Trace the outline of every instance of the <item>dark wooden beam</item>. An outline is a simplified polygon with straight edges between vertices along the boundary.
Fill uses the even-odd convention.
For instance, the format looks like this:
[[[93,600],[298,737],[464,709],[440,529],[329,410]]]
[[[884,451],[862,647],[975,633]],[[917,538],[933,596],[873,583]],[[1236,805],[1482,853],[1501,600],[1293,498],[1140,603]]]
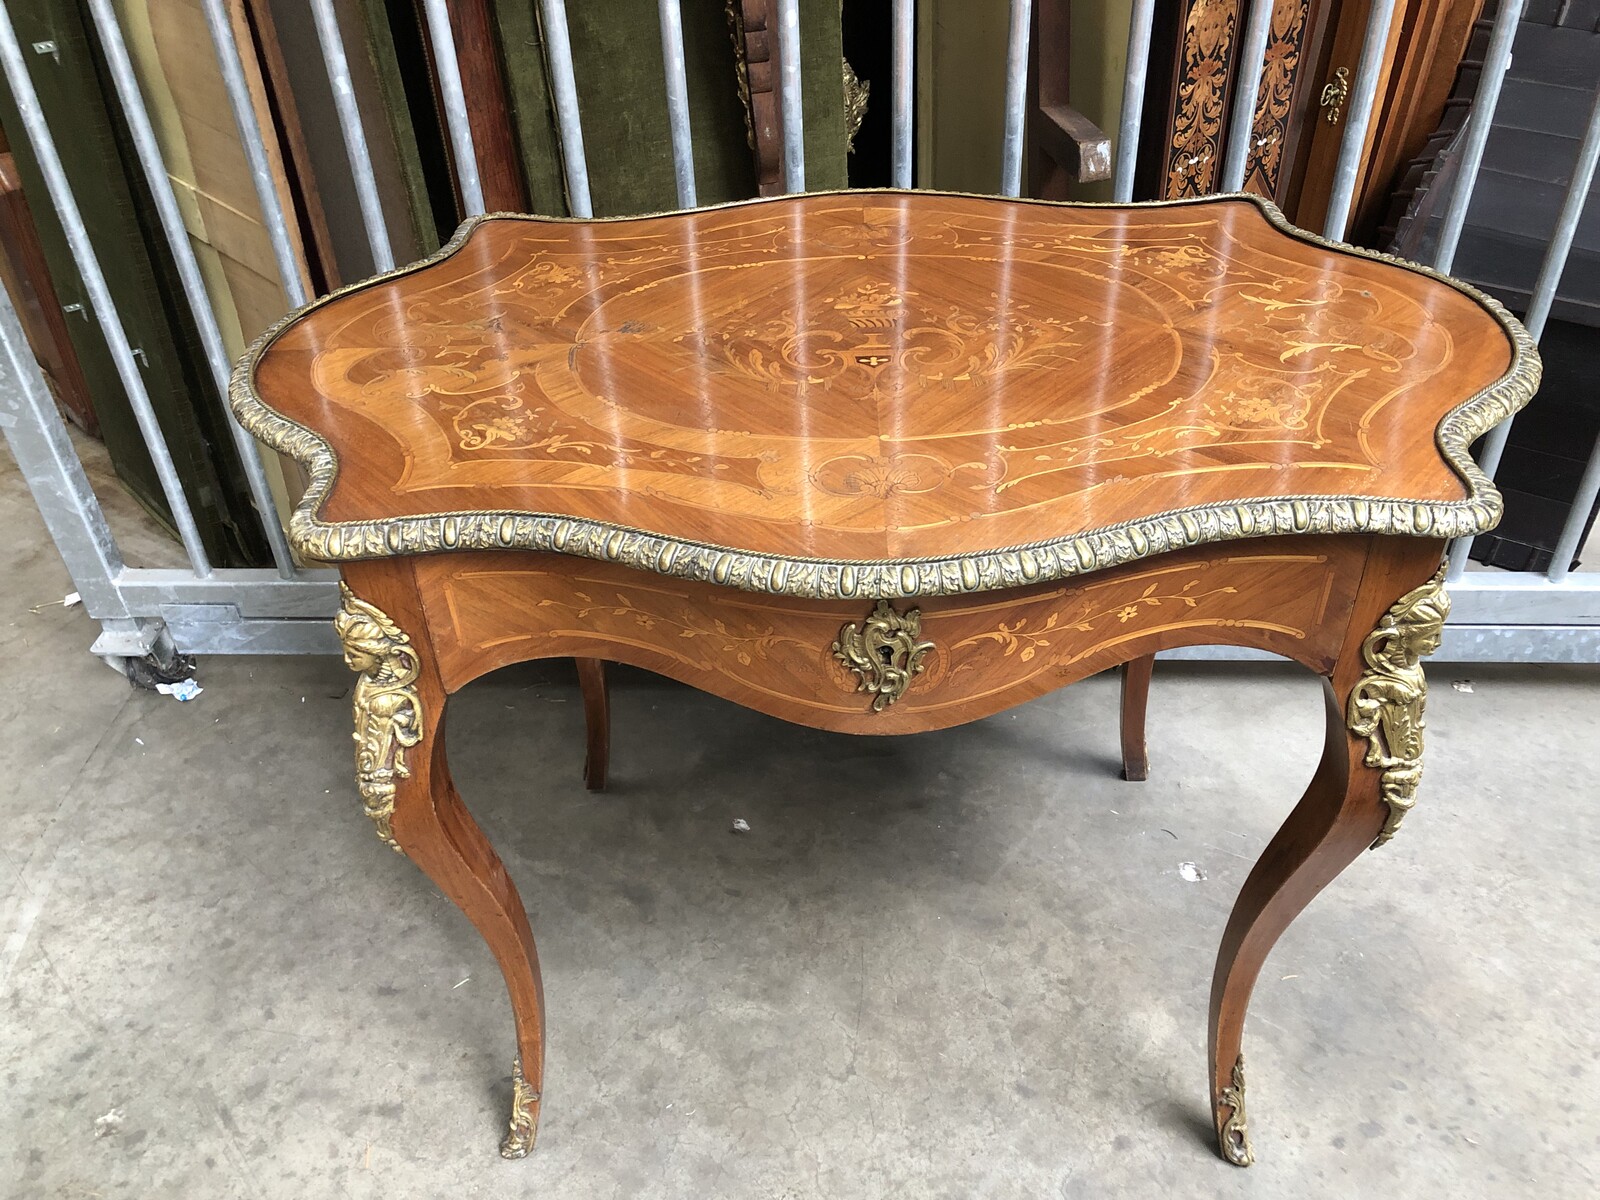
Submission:
[[[528,205],[528,194],[521,167],[520,153],[510,113],[509,101],[493,16],[487,0],[452,0],[449,11],[485,207],[490,211],[524,211]]]
[[[1079,111],[1065,104],[1042,105],[1033,115],[1032,134],[1037,146],[1077,182],[1081,183],[1110,178],[1113,171],[1109,136]]]

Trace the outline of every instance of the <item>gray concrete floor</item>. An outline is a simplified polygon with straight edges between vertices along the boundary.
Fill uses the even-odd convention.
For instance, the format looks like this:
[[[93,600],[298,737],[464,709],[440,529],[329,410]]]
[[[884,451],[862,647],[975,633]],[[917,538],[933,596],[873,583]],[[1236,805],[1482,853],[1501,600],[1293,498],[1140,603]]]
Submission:
[[[497,1158],[512,1048],[508,1009],[493,961],[454,907],[372,835],[351,784],[347,673],[335,659],[206,659],[195,703],[137,692],[86,653],[92,622],[52,605],[70,585],[7,461],[0,462],[0,796],[0,1195],[7,1197],[1026,1197],[1186,1196],[1583,1197],[1600,1193],[1600,930],[1594,673],[1562,669],[1436,668],[1425,795],[1396,843],[1359,861],[1292,927],[1267,965],[1247,1031],[1256,1168],[1240,1172],[1214,1156],[1204,1095],[1205,1007],[1215,945],[1244,874],[1311,774],[1320,737],[1318,684],[1293,668],[1165,666],[1153,693],[1151,782],[1115,778],[1115,683],[1106,676],[952,733],[877,741],[798,730],[635,672],[616,682],[614,790],[592,797],[580,787],[581,713],[566,665],[516,669],[469,687],[454,703],[450,746],[457,780],[528,902],[545,965],[550,1054],[540,1146],[522,1163]],[[1204,868],[1203,883],[1180,878],[1184,860]]]

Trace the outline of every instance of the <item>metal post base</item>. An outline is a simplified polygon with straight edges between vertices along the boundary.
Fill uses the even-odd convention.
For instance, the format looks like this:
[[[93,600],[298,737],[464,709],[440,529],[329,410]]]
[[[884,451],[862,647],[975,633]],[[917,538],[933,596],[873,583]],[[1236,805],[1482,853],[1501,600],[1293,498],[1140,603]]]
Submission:
[[[102,620],[102,632],[90,648],[91,652],[127,678],[133,686],[153,691],[158,683],[173,683],[194,676],[196,667],[193,656],[178,653],[165,622],[152,618]]]

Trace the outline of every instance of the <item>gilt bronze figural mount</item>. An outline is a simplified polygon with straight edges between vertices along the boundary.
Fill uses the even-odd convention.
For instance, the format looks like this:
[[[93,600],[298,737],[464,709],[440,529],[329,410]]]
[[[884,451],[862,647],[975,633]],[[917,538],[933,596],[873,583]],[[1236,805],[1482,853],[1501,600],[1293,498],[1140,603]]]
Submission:
[[[405,755],[422,737],[423,711],[416,687],[420,667],[409,637],[375,606],[356,597],[345,584],[341,584],[341,607],[334,626],[343,646],[346,664],[360,675],[353,691],[357,776],[366,814],[373,821],[379,837],[398,852],[402,851],[391,829],[398,781],[410,777]]]

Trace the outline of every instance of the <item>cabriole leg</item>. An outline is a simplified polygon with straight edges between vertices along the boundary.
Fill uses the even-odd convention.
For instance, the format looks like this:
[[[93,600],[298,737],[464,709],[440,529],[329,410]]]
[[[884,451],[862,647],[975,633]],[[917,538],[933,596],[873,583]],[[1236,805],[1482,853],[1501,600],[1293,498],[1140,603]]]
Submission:
[[[1352,640],[1325,689],[1327,721],[1324,752],[1308,789],[1249,874],[1226,927],[1214,974],[1210,1013],[1210,1092],[1219,1147],[1226,1160],[1245,1167],[1253,1161],[1247,1122],[1242,1032],[1251,992],[1267,956],[1283,931],[1317,894],[1365,850],[1387,843],[1412,805],[1421,771],[1422,713],[1427,688],[1418,660],[1436,649],[1448,606],[1440,574],[1395,601],[1366,636]]]
[[[395,834],[401,848],[470,919],[497,959],[509,991],[515,1022],[518,1053],[512,1065],[513,1089],[508,1127],[499,1150],[505,1158],[524,1158],[534,1146],[540,1109],[544,1063],[544,1010],[542,984],[536,948],[523,904],[500,859],[461,802],[448,773],[441,736],[432,743],[432,803],[400,804],[396,811]]]
[[[430,658],[415,593],[384,587],[373,590],[395,616],[344,587],[337,625],[347,664],[360,675],[353,691],[358,781],[365,809],[382,841],[411,858],[473,923],[497,959],[508,987],[516,1026],[517,1055],[514,1061],[512,1111],[500,1152],[509,1159],[525,1156],[532,1147],[536,1133],[544,1064],[543,995],[536,950],[523,904],[499,857],[460,800],[450,777],[444,746],[444,692]]]
[[[1130,660],[1121,667],[1120,733],[1124,780],[1143,781],[1148,777],[1148,760],[1146,736],[1146,721],[1149,693],[1155,658],[1153,654]]]
[[[586,722],[586,756],[584,766],[584,778],[587,789],[591,791],[604,791],[607,785],[610,735],[609,694],[604,660],[593,658],[576,658],[576,663]]]

